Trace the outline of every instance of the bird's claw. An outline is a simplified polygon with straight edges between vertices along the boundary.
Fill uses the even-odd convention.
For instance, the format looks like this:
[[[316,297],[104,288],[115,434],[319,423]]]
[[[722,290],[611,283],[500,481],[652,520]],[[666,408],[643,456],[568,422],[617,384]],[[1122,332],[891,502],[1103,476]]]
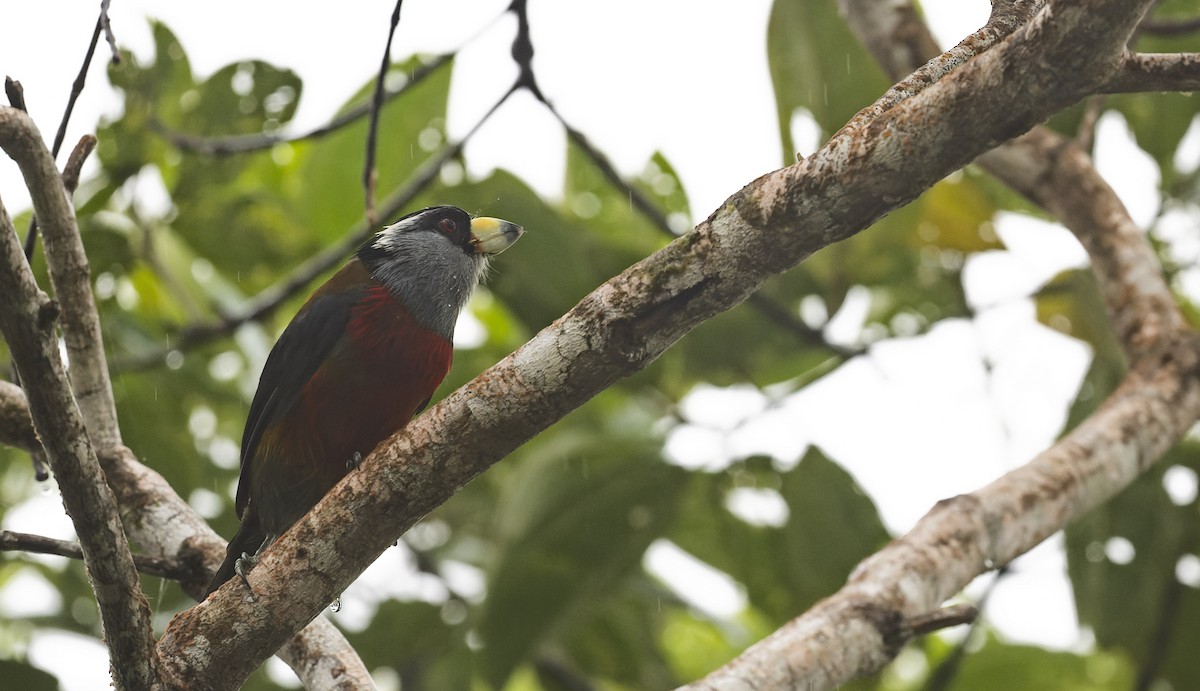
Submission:
[[[360,467],[363,461],[363,457],[361,453],[356,450],[346,462],[347,471],[355,470]]]
[[[258,559],[257,552],[254,556],[244,552],[234,561],[234,572],[241,580],[253,596],[254,592],[250,585],[247,577],[249,572],[255,565]]]

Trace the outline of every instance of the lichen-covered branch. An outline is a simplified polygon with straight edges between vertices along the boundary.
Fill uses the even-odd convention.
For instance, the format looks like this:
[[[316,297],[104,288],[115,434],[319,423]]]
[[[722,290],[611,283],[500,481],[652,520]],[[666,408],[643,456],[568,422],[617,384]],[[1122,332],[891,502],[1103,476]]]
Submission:
[[[264,554],[249,578],[254,597],[235,578],[205,603],[176,617],[159,644],[164,657],[200,689],[235,685],[284,640],[283,636],[310,620],[410,525],[504,455],[618,379],[642,369],[698,323],[741,302],[769,277],[786,270],[822,247],[852,235],[1001,141],[1014,137],[1103,84],[1120,63],[1125,41],[1146,4],[1106,0],[1085,7],[1052,5],[996,45],[920,91],[842,130],[820,151],[793,166],[764,175],[746,186],[691,232],[604,284],[519,350],[452,395],[386,443]],[[1033,546],[1018,539],[1005,547]]]
[[[1096,412],[1052,448],[981,490],[940,503],[908,534],[861,564],[844,588],[691,688],[697,689],[832,688],[852,678],[875,671],[894,656],[906,639],[896,623],[919,612],[934,610],[982,572],[1001,566],[1128,485],[1181,437],[1200,415],[1200,339],[1186,328],[1175,307],[1151,248],[1081,150],[1052,132],[1040,128],[981,157],[984,167],[1061,218],[1087,247],[1117,333],[1135,365],[1119,388]],[[893,76],[916,67],[929,57],[911,47],[933,44],[915,12],[874,0],[848,0],[841,3],[853,29]]]

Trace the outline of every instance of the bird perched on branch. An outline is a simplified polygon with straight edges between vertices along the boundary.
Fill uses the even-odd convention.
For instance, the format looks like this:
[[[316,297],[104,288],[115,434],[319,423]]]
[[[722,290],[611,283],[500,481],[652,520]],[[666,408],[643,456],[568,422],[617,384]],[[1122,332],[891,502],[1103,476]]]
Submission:
[[[500,253],[517,241],[524,229],[507,221],[485,217],[473,218],[457,207],[437,206],[405,216],[363,245],[349,262],[314,293],[283,332],[268,357],[246,421],[241,448],[241,470],[235,506],[242,525],[228,546],[226,558],[205,593],[213,592],[236,573],[244,576],[254,557],[315,505],[342,477],[383,440],[407,424],[427,403],[451,367],[452,337],[457,318],[485,270],[489,256]]]

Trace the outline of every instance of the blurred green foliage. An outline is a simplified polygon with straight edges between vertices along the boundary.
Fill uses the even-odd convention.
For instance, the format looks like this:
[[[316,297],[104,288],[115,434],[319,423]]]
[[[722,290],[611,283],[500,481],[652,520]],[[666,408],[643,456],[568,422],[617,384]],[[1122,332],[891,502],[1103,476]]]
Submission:
[[[841,360],[837,352],[796,334],[804,300],[833,316],[854,287],[868,288],[871,302],[864,332],[882,339],[971,314],[962,288],[962,268],[969,255],[1001,248],[990,223],[1000,210],[1030,211],[1021,201],[968,168],[868,231],[819,253],[760,291],[780,312],[741,306],[702,325],[644,372],[618,383],[523,447],[430,516],[400,547],[441,595],[386,599],[347,631],[369,668],[409,689],[535,689],[661,689],[701,677],[841,585],[855,564],[889,540],[873,501],[835,460],[812,448],[799,459],[733,458],[718,471],[689,470],[667,461],[663,440],[686,420],[678,403],[698,384],[771,386],[775,396],[797,389]],[[235,529],[232,494],[242,422],[265,354],[303,296],[293,298],[262,323],[163,357],[187,325],[217,321],[336,241],[360,218],[363,121],[324,137],[221,158],[171,146],[158,129],[202,135],[254,134],[285,129],[303,92],[300,74],[259,61],[236,63],[198,80],[173,32],[158,23],[153,60],[128,56],[109,76],[125,97],[124,112],[99,128],[99,171],[76,196],[111,358],[117,364],[160,354],[154,366],[117,369],[115,390],[127,443],[227,535]],[[1163,475],[1176,467],[1200,471],[1196,446],[1189,442],[1124,494],[1067,531],[1070,573],[1082,622],[1094,630],[1100,651],[1076,654],[1007,644],[986,632],[975,637],[952,688],[1128,689],[1136,671],[1145,669],[1177,689],[1200,688],[1192,651],[1199,645],[1200,596],[1176,577],[1177,565],[1198,552],[1197,505],[1176,506],[1163,488]],[[601,283],[671,239],[630,206],[627,192],[611,185],[585,151],[570,144],[562,196],[546,199],[503,169],[480,179],[441,175],[410,207],[442,202],[517,220],[531,230],[469,307],[486,336],[459,351],[440,397],[511,351]],[[777,99],[783,161],[792,158],[791,120],[804,108],[827,136],[889,85],[837,16],[835,0],[777,0],[768,25],[768,61]],[[1,671],[14,688],[57,689],[56,681],[20,660],[33,632],[57,629],[99,636],[95,606],[79,564],[4,555],[0,587],[23,571],[44,579],[62,596],[59,611],[0,626]],[[1084,418],[1117,383],[1124,367],[1090,275],[1078,270],[1052,280],[1036,298],[1038,318],[1091,345],[1095,357],[1069,423]],[[381,115],[380,197],[400,185],[445,143],[449,66],[387,105]],[[1163,174],[1163,207],[1195,199],[1196,170],[1176,170],[1175,153],[1197,110],[1192,96],[1115,97],[1096,105],[1122,113]],[[746,605],[732,618],[706,612],[645,566],[648,548],[668,541],[734,580]],[[947,639],[932,637],[908,646],[898,665],[852,688],[919,689],[954,651]],[[676,221],[696,218],[670,162],[656,154],[632,183]],[[0,448],[0,515],[22,506],[39,493],[22,454]],[[787,515],[767,526],[746,520],[729,508],[731,493],[748,487],[778,499]],[[160,625],[191,602],[174,584],[145,579]],[[1116,536],[1131,543],[1136,556],[1126,564],[1107,558],[1104,546]],[[1198,50],[1195,39],[1141,38],[1146,49]],[[1200,11],[1195,0],[1171,0],[1158,7],[1163,16],[1191,16]],[[134,203],[142,190],[161,187],[166,199],[160,209]],[[460,592],[449,572],[474,573],[478,592]],[[1158,241],[1172,278],[1187,269]],[[1069,111],[1052,123],[1070,134],[1081,118]],[[277,688],[261,670],[245,688]],[[1194,320],[1198,310],[1180,293],[1179,301]]]

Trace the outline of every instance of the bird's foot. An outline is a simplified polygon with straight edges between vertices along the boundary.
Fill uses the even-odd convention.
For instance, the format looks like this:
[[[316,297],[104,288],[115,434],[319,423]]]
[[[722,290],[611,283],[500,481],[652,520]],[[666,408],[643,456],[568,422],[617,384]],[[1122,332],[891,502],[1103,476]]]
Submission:
[[[243,552],[240,557],[235,560],[234,565],[234,572],[240,579],[253,596],[254,592],[248,581],[247,577],[249,572],[256,564],[258,560],[257,553],[253,555]]]
[[[253,555],[243,552],[240,557],[235,560],[234,565],[234,572],[238,576],[249,591],[253,597],[254,592],[247,578],[249,572],[257,563],[262,553],[268,546],[274,542],[276,536],[270,535],[266,535],[260,546]]]
[[[361,453],[356,450],[348,460],[347,459],[346,466],[348,471],[353,471],[360,467],[363,461],[363,457]]]

